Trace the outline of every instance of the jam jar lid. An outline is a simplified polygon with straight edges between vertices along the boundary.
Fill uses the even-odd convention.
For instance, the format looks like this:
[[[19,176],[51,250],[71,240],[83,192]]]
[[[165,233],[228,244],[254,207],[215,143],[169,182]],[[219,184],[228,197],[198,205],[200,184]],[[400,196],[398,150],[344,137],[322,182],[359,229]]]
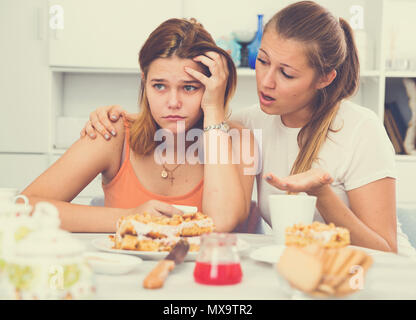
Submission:
[[[225,233],[211,233],[202,236],[200,250],[196,259],[197,261],[202,262],[218,263],[233,262],[239,262],[239,256],[237,250],[237,238],[235,234]]]
[[[219,233],[214,232],[207,234],[203,234],[201,238],[201,244],[211,244],[221,246],[233,246],[237,245],[237,238],[235,234],[227,233]]]

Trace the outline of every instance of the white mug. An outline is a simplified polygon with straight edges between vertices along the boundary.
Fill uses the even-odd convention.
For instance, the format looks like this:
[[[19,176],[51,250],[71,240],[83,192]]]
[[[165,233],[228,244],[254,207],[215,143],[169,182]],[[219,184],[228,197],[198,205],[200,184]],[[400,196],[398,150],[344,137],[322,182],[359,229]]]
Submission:
[[[294,195],[281,194],[277,195],[269,195],[269,208],[272,225],[272,228],[276,244],[285,245],[285,232],[286,228],[299,223],[308,224],[312,223],[314,215],[316,203],[316,197],[307,195]]]

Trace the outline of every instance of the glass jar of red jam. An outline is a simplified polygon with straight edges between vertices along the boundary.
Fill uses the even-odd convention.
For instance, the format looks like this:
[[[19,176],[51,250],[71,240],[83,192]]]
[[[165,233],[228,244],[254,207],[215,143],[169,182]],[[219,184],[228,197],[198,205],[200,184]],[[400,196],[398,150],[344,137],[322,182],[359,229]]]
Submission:
[[[212,233],[210,234],[202,235],[200,250],[196,260],[194,271],[194,278],[197,283],[211,285],[228,285],[240,283],[242,279],[242,271],[239,256],[237,252],[237,238],[235,234],[217,233]]]

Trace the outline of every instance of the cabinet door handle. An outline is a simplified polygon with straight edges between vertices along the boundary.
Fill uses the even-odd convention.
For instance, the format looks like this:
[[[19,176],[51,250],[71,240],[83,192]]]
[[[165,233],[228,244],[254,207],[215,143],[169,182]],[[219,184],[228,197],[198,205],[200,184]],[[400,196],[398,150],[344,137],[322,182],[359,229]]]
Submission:
[[[49,26],[53,31],[53,36],[55,40],[57,40],[61,39],[62,35],[62,31],[64,27],[64,10],[62,6],[58,4],[56,4],[49,7]]]

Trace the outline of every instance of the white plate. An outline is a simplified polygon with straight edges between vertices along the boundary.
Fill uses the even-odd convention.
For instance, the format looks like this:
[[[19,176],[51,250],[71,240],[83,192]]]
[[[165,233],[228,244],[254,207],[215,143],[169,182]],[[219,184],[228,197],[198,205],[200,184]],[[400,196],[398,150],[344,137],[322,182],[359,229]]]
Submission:
[[[92,240],[92,244],[96,249],[107,252],[115,253],[119,253],[133,255],[138,256],[144,259],[149,260],[161,260],[167,256],[168,252],[143,251],[138,251],[117,249],[113,249],[113,242],[108,237],[104,238],[99,238]],[[241,253],[246,250],[250,247],[247,241],[237,238],[237,251]],[[186,254],[185,261],[195,261],[198,254],[199,253],[195,251],[191,251]]]
[[[249,255],[251,259],[261,262],[269,263],[273,264],[277,263],[284,250],[287,247],[283,245],[271,245],[265,246],[252,251]],[[360,247],[351,245],[350,248],[358,249],[363,251],[372,256],[377,255],[387,255],[391,253]]]
[[[87,260],[89,265],[92,267],[93,271],[97,273],[108,274],[124,274],[129,272],[135,269],[143,261],[139,257],[135,257],[119,254],[110,253],[94,252],[87,252],[83,254]]]
[[[195,213],[199,210],[197,209],[199,208],[192,206],[176,205],[172,205],[182,211],[184,213]]]
[[[286,247],[283,245],[271,245],[267,246],[264,246],[252,251],[249,255],[251,259],[261,262],[269,263],[273,264],[277,263],[284,250]]]

